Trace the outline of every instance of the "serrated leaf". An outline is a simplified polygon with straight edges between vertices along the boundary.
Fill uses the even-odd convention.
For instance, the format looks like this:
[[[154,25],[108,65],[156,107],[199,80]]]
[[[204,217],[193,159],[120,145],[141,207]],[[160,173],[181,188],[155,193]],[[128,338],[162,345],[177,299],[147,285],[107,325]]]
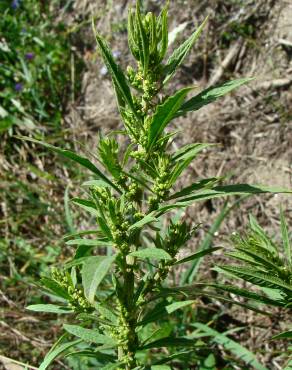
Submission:
[[[36,304],[34,305],[30,305],[26,307],[26,309],[32,311],[37,312],[50,313],[63,314],[75,312],[73,310],[67,307],[63,306],[59,306],[52,304]]]
[[[180,66],[194,44],[201,34],[203,29],[207,22],[208,18],[207,16],[203,22],[193,34],[181,45],[179,47],[175,49],[173,53],[168,60],[164,68],[164,73],[165,77],[163,83],[164,84],[166,84],[174,75],[178,67]]]
[[[82,272],[82,282],[84,290],[84,293],[89,302],[93,303],[95,297],[96,291],[99,285],[108,272],[110,268],[116,257],[117,256],[106,256],[108,257],[100,256],[92,256],[94,257],[89,257],[83,265]]]
[[[133,252],[132,251],[129,255],[143,259],[147,259],[166,260],[171,260],[172,258],[167,252],[162,249],[156,248],[145,248],[147,249],[143,249]]]
[[[253,80],[255,78],[241,78],[243,79],[238,79],[230,81],[218,86],[208,88],[204,90],[200,93],[184,103],[181,108],[177,115],[177,117],[185,114],[190,111],[194,111],[198,110],[204,106],[213,102],[219,98],[227,94],[233,90]]]
[[[93,23],[93,30],[95,35],[96,41],[104,61],[110,73],[113,80],[114,85],[121,95],[123,99],[128,105],[136,117],[137,115],[132,98],[131,92],[127,82],[127,80],[122,70],[119,66],[115,61],[113,56],[104,38],[96,32],[95,28]]]
[[[254,354],[247,349],[231,339],[225,335],[211,328],[206,325],[199,323],[195,323],[194,326],[203,332],[211,336],[215,342],[223,346],[227,350],[229,351],[239,359],[246,363],[247,365],[252,367],[257,370],[269,370],[265,366],[261,365],[257,360]]]
[[[66,331],[71,334],[78,337],[79,338],[86,342],[98,344],[102,344],[107,345],[114,346],[116,345],[116,341],[112,338],[108,336],[101,334],[96,330],[91,329],[87,329],[77,325],[73,325],[65,324],[63,326]]]
[[[153,116],[150,125],[148,137],[148,150],[153,146],[168,124],[174,117],[176,113],[180,108],[188,92],[194,88],[184,88],[175,93],[176,94],[168,98],[160,105],[158,105],[156,111]]]
[[[30,138],[30,137],[19,136],[18,138],[38,144],[43,146],[50,150],[55,152],[60,155],[61,155],[66,158],[70,159],[75,162],[86,168],[96,175],[104,181],[118,192],[121,193],[120,189],[107,178],[90,160],[85,157],[82,156],[75,153],[70,150],[64,149],[59,148],[44,142]]]
[[[267,273],[259,271],[255,271],[254,268],[234,266],[224,265],[225,266],[220,265],[219,270],[223,270],[232,275],[254,284],[260,286],[277,289],[282,288],[286,289],[292,292],[292,285],[289,285],[279,278],[271,275]]]
[[[80,341],[82,340],[77,340],[73,341],[61,344],[56,346],[55,344],[49,352],[48,352],[43,361],[40,365],[39,368],[39,370],[46,370],[51,363],[58,357],[68,350],[70,348],[82,342]]]
[[[203,249],[205,250],[200,250],[197,252],[193,254],[175,262],[175,266],[176,265],[188,262],[196,259],[201,258],[206,255],[211,254],[216,251],[222,248],[220,247],[212,247],[214,248]]]

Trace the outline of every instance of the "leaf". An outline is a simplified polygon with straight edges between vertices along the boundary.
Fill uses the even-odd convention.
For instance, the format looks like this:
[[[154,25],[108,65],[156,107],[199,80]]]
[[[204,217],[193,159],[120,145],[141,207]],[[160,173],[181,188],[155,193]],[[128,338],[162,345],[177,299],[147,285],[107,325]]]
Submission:
[[[70,159],[75,162],[86,168],[103,180],[118,192],[121,193],[121,192],[118,187],[109,180],[91,161],[85,157],[79,155],[75,153],[70,150],[64,149],[59,148],[49,144],[42,141],[36,140],[29,137],[22,136],[18,136],[18,138],[24,140],[32,142],[41,145],[50,150],[66,158]]]
[[[286,258],[288,263],[292,266],[292,257],[291,252],[292,248],[290,244],[288,229],[284,214],[282,209],[280,210],[281,226],[281,230],[285,255]]]
[[[168,60],[164,68],[164,73],[165,77],[163,83],[164,84],[166,84],[174,75],[178,67],[180,66],[194,44],[201,34],[202,31],[206,24],[207,22],[208,18],[207,16],[203,22],[193,34],[181,45],[177,48],[175,49],[173,53]]]
[[[99,216],[99,213],[96,207],[95,203],[89,200],[82,199],[78,198],[74,198],[70,200],[72,201],[72,202],[80,207],[90,213],[94,216]]]
[[[252,194],[269,193],[292,193],[292,191],[286,189],[273,187],[269,187],[257,185],[239,184],[233,184],[235,185],[218,186],[211,189],[204,190],[188,197],[180,200],[176,203],[167,205],[161,207],[157,210],[156,217],[160,216],[166,212],[173,209],[184,207],[191,205],[195,202],[200,201],[222,197],[236,195]]]
[[[218,268],[214,268],[219,271],[222,270],[232,275],[254,284],[260,286],[277,289],[282,288],[292,291],[292,285],[289,285],[279,278],[263,272],[257,271],[253,268],[235,266],[223,265]]]
[[[117,256],[106,256],[108,257],[100,256],[94,256],[88,258],[83,266],[82,271],[82,282],[84,290],[84,293],[89,302],[93,303],[95,297],[96,291],[99,285],[108,272],[110,268],[116,257]]]
[[[150,223],[158,221],[157,220],[157,218],[152,215],[152,213],[147,215],[139,221],[135,223],[129,227],[129,231],[135,231],[142,228],[146,225]]]
[[[273,339],[285,339],[287,338],[292,339],[292,330],[288,330],[290,331],[286,331],[276,335],[271,338]]]
[[[63,298],[67,300],[70,299],[70,295],[68,294],[67,290],[58,284],[58,283],[51,279],[46,277],[42,277],[41,280],[41,285],[43,286],[53,293],[57,296]]]
[[[26,307],[26,309],[31,311],[38,312],[51,313],[62,314],[75,312],[73,310],[67,307],[63,306],[59,306],[52,304],[36,304],[34,305],[30,305]]]
[[[43,370],[47,369],[50,364],[59,356],[63,354],[65,351],[74,346],[82,342],[80,341],[82,340],[77,340],[73,341],[61,344],[59,346],[54,345],[50,351],[47,354],[44,359],[39,368],[39,370]]]
[[[127,82],[127,80],[122,70],[119,65],[115,62],[114,58],[104,38],[96,32],[94,24],[92,24],[96,40],[98,46],[104,61],[111,75],[114,84],[118,90],[121,95],[123,99],[128,105],[137,118],[137,115],[132,98],[131,92]]]
[[[203,189],[207,189],[214,186],[219,180],[218,178],[210,178],[208,179],[204,179],[193,184],[171,195],[168,199],[169,200],[178,198],[189,195],[195,191],[197,191]]]
[[[247,349],[242,346],[238,343],[229,338],[225,335],[215,330],[210,328],[206,325],[200,323],[196,323],[193,325],[200,330],[214,338],[213,340],[217,343],[221,345],[239,359],[246,363],[247,365],[252,367],[257,370],[269,370],[259,363],[256,358],[254,354]]]
[[[133,252],[132,251],[129,255],[143,259],[147,259],[147,258],[159,260],[171,260],[172,258],[167,252],[162,249],[158,248],[145,248],[147,249],[143,249]]]
[[[97,330],[83,328],[83,327],[77,325],[73,325],[65,324],[63,326],[66,331],[71,334],[78,337],[79,338],[86,342],[98,344],[103,344],[107,345],[114,346],[116,345],[116,341],[112,338],[99,333]]]
[[[160,105],[158,105],[156,111],[153,116],[150,125],[148,136],[148,149],[150,149],[156,142],[158,138],[162,133],[169,122],[173,119],[175,114],[180,108],[188,92],[194,88],[184,88],[175,93],[176,94],[168,98]]]
[[[151,365],[151,370],[171,370],[171,367],[167,365],[153,365],[152,367]]]
[[[72,239],[74,240],[70,240],[65,243],[67,245],[77,245],[94,246],[104,246],[102,247],[108,246],[112,246],[113,244],[106,239]]]
[[[230,285],[222,284],[207,284],[207,285],[223,291],[237,295],[245,298],[259,302],[263,304],[270,305],[278,307],[283,307],[285,306],[285,302],[283,300],[279,300],[271,299],[260,294],[251,291],[247,289],[235,287]]]
[[[140,348],[142,350],[155,348],[170,347],[177,347],[181,346],[185,347],[190,346],[194,346],[195,344],[194,340],[192,340],[185,338],[181,338],[169,337],[167,338],[163,338],[153,342],[149,343],[145,345]]]
[[[220,247],[213,247],[215,248],[211,248],[200,250],[197,252],[193,254],[175,262],[175,265],[180,264],[191,261],[195,259],[197,259],[209,254],[211,254],[216,251],[222,248]]]
[[[198,153],[207,147],[211,145],[212,144],[190,144],[189,149],[183,153],[179,153],[181,154],[178,156],[174,156],[179,159],[177,159],[177,163],[175,167],[169,182],[171,183],[169,184],[174,184],[183,171],[191,162],[196,157]]]
[[[142,45],[142,48],[140,48],[140,51],[142,55],[143,66],[144,76],[147,76],[147,74],[149,63],[149,44],[147,35],[142,20],[140,8],[140,3],[138,0],[136,3],[136,18],[139,32],[138,33],[138,38],[140,35],[140,45]]]
[[[204,106],[211,103],[235,89],[255,79],[250,77],[246,78],[238,79],[226,82],[222,85],[210,87],[204,90],[199,94],[195,96],[186,102],[182,105],[180,110],[177,115],[177,117],[185,114],[190,111],[194,111],[198,110]]]
[[[148,312],[138,324],[139,326],[156,321],[163,317],[163,318],[179,309],[183,308],[196,302],[194,301],[196,300],[184,300],[186,301],[182,301],[171,303],[173,304],[168,304],[168,302],[163,302],[159,303],[149,312]]]

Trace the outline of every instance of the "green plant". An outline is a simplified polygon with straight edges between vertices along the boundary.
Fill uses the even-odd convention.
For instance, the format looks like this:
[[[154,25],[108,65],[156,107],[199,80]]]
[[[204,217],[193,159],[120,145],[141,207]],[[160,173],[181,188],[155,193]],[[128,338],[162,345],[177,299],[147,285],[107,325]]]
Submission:
[[[72,202],[88,212],[99,226],[66,235],[65,240],[67,245],[77,247],[74,258],[66,264],[55,268],[50,277],[43,277],[41,282],[44,289],[56,302],[52,304],[31,305],[28,310],[71,315],[70,324],[64,324],[65,333],[49,352],[39,368],[45,370],[57,356],[86,357],[99,369],[169,369],[166,364],[178,359],[183,359],[190,353],[196,356],[196,341],[174,326],[159,324],[166,316],[195,303],[195,298],[204,293],[199,289],[167,286],[167,277],[176,266],[198,259],[217,250],[219,248],[205,248],[183,258],[178,258],[178,253],[200,225],[188,225],[183,218],[176,220],[169,215],[171,211],[185,208],[199,201],[226,196],[285,191],[246,184],[220,186],[220,178],[199,179],[178,191],[176,183],[191,162],[199,153],[211,145],[201,143],[189,144],[174,152],[170,148],[176,132],[167,129],[173,119],[184,115],[188,112],[197,110],[251,80],[247,78],[231,81],[219,86],[209,88],[190,98],[186,97],[195,89],[191,87],[183,88],[170,97],[163,94],[166,85],[173,77],[202,31],[207,20],[164,62],[168,45],[167,5],[157,18],[152,12],[145,15],[141,13],[139,0],[135,11],[130,10],[128,19],[129,47],[137,63],[137,68],[127,67],[127,76],[117,64],[103,37],[96,33],[97,45],[112,78],[119,109],[124,125],[124,130],[100,137],[98,148],[98,160],[103,169],[99,169],[90,159],[70,151],[28,138],[31,142],[38,143],[88,169],[94,176],[83,185],[86,198],[73,198]],[[129,146],[125,149],[121,148],[115,136],[122,134],[129,138]],[[98,253],[101,246],[107,250],[106,254]],[[165,231],[163,225],[166,221],[168,225]],[[168,348],[165,354],[160,348]],[[72,336],[79,339],[68,340]]]

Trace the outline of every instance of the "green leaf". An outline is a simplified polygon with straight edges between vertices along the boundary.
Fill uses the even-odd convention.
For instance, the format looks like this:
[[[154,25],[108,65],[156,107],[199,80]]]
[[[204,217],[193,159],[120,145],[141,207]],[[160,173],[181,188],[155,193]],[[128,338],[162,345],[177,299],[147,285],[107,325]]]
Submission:
[[[152,367],[151,365],[151,370],[171,370],[171,367],[167,365],[153,365]]]
[[[169,184],[174,184],[183,171],[184,171],[191,162],[194,158],[195,159],[198,153],[207,147],[211,145],[212,144],[190,144],[188,149],[183,152],[179,153],[179,155],[175,155],[175,156],[177,163],[174,169],[171,177],[169,181],[171,183]]]
[[[70,240],[65,243],[67,245],[78,245],[95,246],[101,246],[103,247],[108,246],[112,246],[113,244],[106,239],[72,239],[74,240]]]
[[[146,225],[150,223],[158,221],[157,220],[157,218],[152,215],[152,213],[147,215],[139,221],[135,223],[129,227],[129,231],[135,231],[142,228]]]
[[[257,185],[239,184],[234,185],[218,186],[211,189],[204,190],[196,193],[195,194],[183,199],[180,199],[177,203],[166,205],[161,207],[157,210],[156,217],[160,216],[166,212],[173,209],[189,206],[198,201],[204,201],[204,200],[235,195],[253,194],[268,193],[292,193],[292,191],[286,189],[273,187],[269,187]]]
[[[156,142],[159,137],[162,133],[169,122],[173,119],[175,114],[180,108],[188,92],[194,88],[184,88],[175,93],[176,94],[168,98],[160,105],[158,105],[156,111],[153,116],[150,125],[148,137],[148,149],[150,149]]]
[[[292,292],[292,285],[289,285],[279,278],[270,274],[263,272],[257,271],[253,268],[236,266],[222,265],[220,267],[214,268],[219,271],[221,270],[227,273],[240,278],[244,280],[259,286],[277,289],[282,288],[286,289]]]
[[[166,347],[166,348],[171,347],[177,347],[181,346],[185,347],[190,346],[194,346],[196,341],[185,338],[181,338],[169,337],[167,338],[163,338],[153,342],[149,343],[145,345],[140,348],[142,350],[155,348],[159,348]]]
[[[263,304],[270,305],[278,307],[284,307],[286,303],[282,300],[277,300],[266,297],[258,293],[253,292],[247,289],[235,287],[230,285],[222,284],[207,284],[207,285],[223,291],[237,295],[251,300],[259,302]]]
[[[208,18],[207,16],[203,22],[193,34],[181,45],[177,48],[175,49],[173,53],[168,60],[164,68],[164,73],[165,77],[163,83],[164,84],[166,84],[174,75],[178,67],[180,66],[194,44],[201,34],[202,31],[206,24],[207,22]]]
[[[286,258],[288,263],[292,266],[292,257],[291,252],[292,248],[290,244],[288,229],[284,214],[282,208],[281,209],[280,213],[281,221],[281,230],[285,255]]]
[[[273,339],[285,339],[287,338],[292,339],[292,330],[288,330],[290,331],[286,331],[276,335],[271,338]]]
[[[41,145],[50,150],[57,153],[58,154],[75,162],[86,168],[103,180],[118,192],[121,193],[121,192],[118,187],[109,180],[91,161],[85,157],[79,155],[75,153],[70,150],[62,149],[41,141],[33,139],[29,137],[22,136],[18,136],[18,138],[24,140],[32,142]]]
[[[82,282],[84,290],[84,293],[89,302],[93,303],[95,297],[96,291],[99,285],[108,272],[110,268],[116,257],[117,256],[106,256],[108,257],[100,256],[94,256],[88,258],[84,264],[82,270]]]
[[[95,203],[89,200],[82,199],[78,198],[75,198],[71,199],[72,202],[88,212],[94,216],[99,216],[99,213],[96,207]]]
[[[71,298],[70,297],[66,289],[61,286],[55,281],[51,279],[46,277],[42,277],[41,280],[41,285],[43,286],[53,293],[57,296],[66,299],[66,300]]]
[[[69,333],[75,336],[76,336],[86,342],[98,344],[102,344],[106,345],[115,346],[116,344],[115,340],[110,337],[101,334],[96,330],[91,329],[87,329],[77,325],[72,325],[64,324],[64,329]]]
[[[80,341],[82,340],[76,340],[74,341],[73,341],[65,343],[58,345],[59,341],[52,348],[47,354],[44,359],[39,368],[39,370],[46,370],[51,363],[59,356],[63,354],[65,352],[70,348],[82,342]],[[62,339],[63,337],[59,338]]]
[[[31,311],[38,312],[50,313],[63,314],[75,312],[73,310],[67,307],[63,306],[59,306],[52,304],[36,304],[34,305],[30,305],[26,307],[26,309]]]
[[[171,195],[168,199],[169,200],[184,197],[182,196],[186,196],[196,191],[204,189],[204,190],[214,186],[219,180],[218,178],[210,178],[208,179],[204,179],[185,188]]]
[[[142,55],[143,68],[144,76],[147,76],[147,74],[149,63],[149,44],[147,35],[142,20],[140,8],[140,3],[138,0],[136,3],[136,16],[138,28],[138,37],[140,37],[140,44],[143,47],[139,50]]]
[[[136,117],[137,114],[134,106],[130,89],[128,85],[127,80],[122,70],[119,65],[115,62],[114,58],[104,38],[96,32],[95,28],[93,23],[93,29],[96,39],[96,41],[104,61],[110,73],[113,80],[114,85],[118,91],[121,95],[123,99],[128,105]]]
[[[215,248],[211,248],[200,250],[197,252],[193,254],[175,262],[175,265],[185,263],[196,259],[201,258],[206,255],[211,254],[216,251],[222,248],[220,247],[213,247]]]
[[[143,249],[133,252],[132,251],[129,255],[143,259],[147,259],[147,258],[151,259],[162,260],[171,260],[172,258],[167,252],[162,249],[158,248],[145,248],[147,249]]]
[[[198,110],[204,106],[211,103],[221,97],[244,84],[245,84],[253,80],[255,78],[245,78],[229,81],[221,85],[209,88],[204,90],[199,94],[187,101],[182,105],[180,110],[177,115],[177,117],[185,114],[190,111],[194,111]]]
[[[196,301],[193,300],[187,300],[183,301],[175,302],[171,304],[167,302],[158,303],[150,312],[148,312],[138,324],[139,326],[156,321],[163,317],[165,317],[179,309],[183,308],[192,304]]]
[[[229,338],[225,335],[215,330],[210,328],[206,325],[199,323],[195,323],[194,326],[198,328],[198,329],[214,338],[213,340],[217,343],[221,345],[239,359],[246,363],[247,365],[252,367],[257,370],[267,370],[267,368],[260,364],[257,360],[254,354],[247,349],[242,346],[238,343]]]

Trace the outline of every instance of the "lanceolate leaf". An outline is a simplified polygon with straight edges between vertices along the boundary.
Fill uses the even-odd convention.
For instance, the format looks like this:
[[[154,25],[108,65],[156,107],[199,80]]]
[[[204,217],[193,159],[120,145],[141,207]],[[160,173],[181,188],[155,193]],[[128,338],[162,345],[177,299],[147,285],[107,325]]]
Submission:
[[[255,269],[247,267],[243,267],[235,266],[223,265],[225,266],[220,266],[219,270],[222,270],[232,275],[259,286],[278,289],[281,288],[287,289],[287,290],[292,292],[292,285],[289,285],[279,278],[263,272],[259,271],[255,271]]]
[[[281,211],[281,231],[282,235],[283,243],[285,254],[285,256],[289,265],[292,267],[292,247],[290,244],[288,229],[284,214],[282,208]]]
[[[272,339],[284,339],[289,338],[287,339],[292,339],[292,330],[284,332],[283,332],[272,337]]]
[[[25,308],[28,310],[38,312],[48,313],[65,314],[72,313],[73,311],[73,310],[67,307],[63,306],[59,306],[51,304],[38,304],[34,305],[30,305]]]
[[[67,245],[78,245],[95,246],[112,246],[112,243],[107,240],[103,239],[74,239],[66,242]]]
[[[208,18],[208,16],[204,21],[199,27],[182,45],[175,49],[175,50],[168,60],[165,66],[164,70],[165,78],[163,82],[165,84],[173,77],[177,69],[182,63],[185,58],[196,41],[199,37],[203,29],[207,22]]]
[[[65,352],[70,348],[81,343],[81,340],[76,340],[70,342],[54,345],[50,351],[47,354],[44,359],[39,368],[39,370],[46,370],[51,363],[59,356],[63,354]]]
[[[129,229],[129,231],[132,231],[140,229],[146,225],[153,222],[157,221],[157,219],[151,214],[149,214],[144,217],[144,218],[130,226]]]
[[[175,262],[175,265],[185,263],[202,257],[206,255],[211,254],[216,251],[222,248],[218,247],[213,247],[215,248],[210,248],[202,250],[199,251],[189,256]]]
[[[147,259],[166,260],[171,260],[172,258],[167,252],[162,249],[156,248],[148,248],[140,250],[133,252],[131,252],[130,255],[136,257],[143,259]]]
[[[185,188],[180,191],[173,194],[167,199],[169,200],[179,198],[187,196],[196,191],[204,189],[212,188],[220,179],[216,178],[211,178],[207,179],[204,179]]]
[[[169,337],[167,338],[163,338],[145,345],[141,348],[142,350],[155,348],[159,348],[166,347],[166,348],[171,347],[175,347],[184,346],[182,347],[194,346],[196,341],[185,338],[181,338]]]
[[[168,98],[165,102],[158,106],[156,111],[152,118],[149,131],[148,142],[148,147],[149,149],[154,145],[161,134],[169,122],[173,119],[175,114],[180,108],[188,92],[194,88],[185,88],[180,90],[174,95]]]
[[[116,342],[110,337],[101,334],[96,330],[91,329],[87,329],[77,325],[72,325],[64,324],[64,329],[69,333],[75,336],[76,336],[86,342],[98,344],[102,344],[115,346]]]
[[[186,113],[190,111],[194,111],[198,110],[204,106],[211,103],[220,97],[221,97],[244,84],[250,82],[254,78],[242,78],[244,79],[239,79],[227,82],[221,85],[215,87],[211,87],[203,91],[199,94],[184,103],[176,116],[184,115]]]
[[[87,259],[83,266],[82,271],[82,282],[84,290],[85,295],[89,302],[93,303],[95,297],[96,291],[99,285],[108,272],[110,268],[116,257],[117,256],[110,256],[106,257],[102,256],[94,256]]]
[[[236,195],[254,194],[267,193],[292,193],[292,191],[287,189],[270,187],[261,186],[257,185],[239,184],[235,185],[221,186],[215,187],[212,189],[201,191],[182,199],[178,202],[173,204],[166,205],[159,208],[156,215],[157,217],[161,215],[170,210],[178,208],[183,208],[193,204],[193,203],[210,199],[229,196]]]
[[[244,362],[249,366],[251,366],[257,370],[267,370],[267,368],[259,363],[256,358],[254,354],[242,346],[225,335],[215,330],[210,328],[206,325],[200,323],[196,323],[193,325],[203,332],[211,336],[215,342],[223,346],[225,349],[229,351],[239,359]]]
[[[29,137],[20,136],[19,138],[28,141],[41,145],[54,152],[77,163],[86,168],[96,175],[101,179],[120,193],[122,193],[121,192],[118,187],[109,180],[91,161],[85,157],[79,155],[75,153],[70,150],[64,149],[59,148],[44,142],[33,139]]]
[[[103,37],[98,34],[95,30],[94,23],[93,28],[98,46],[104,61],[110,73],[113,80],[114,84],[123,98],[126,103],[127,103],[134,114],[137,115],[133,102],[131,92],[129,87],[125,76],[121,68],[117,65],[111,52],[106,42]]]
[[[94,216],[99,216],[99,213],[96,207],[95,203],[89,200],[82,199],[78,198],[73,198],[71,201],[75,204],[82,208],[83,209],[90,213]]]

